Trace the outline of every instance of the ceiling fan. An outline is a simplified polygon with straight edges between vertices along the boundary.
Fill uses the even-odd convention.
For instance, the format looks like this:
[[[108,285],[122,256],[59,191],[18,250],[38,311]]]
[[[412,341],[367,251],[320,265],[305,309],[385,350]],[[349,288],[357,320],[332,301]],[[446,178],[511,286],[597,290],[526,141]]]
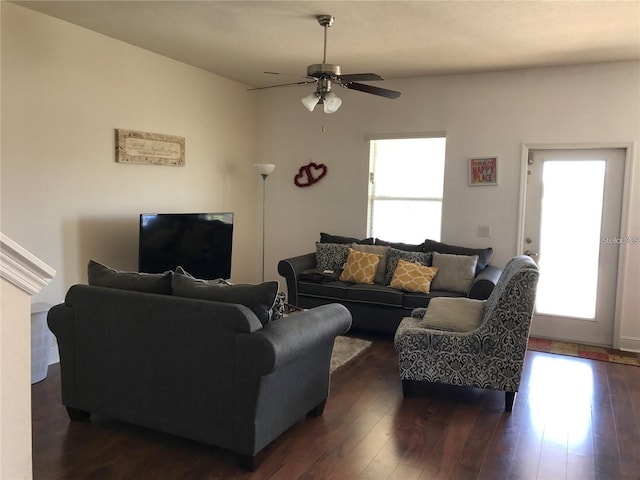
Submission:
[[[327,29],[334,23],[335,17],[331,15],[317,15],[317,21],[324,29],[324,53],[322,63],[309,65],[307,69],[306,80],[301,81],[251,89],[255,90],[293,85],[316,84],[316,91],[300,100],[309,111],[313,111],[317,104],[322,104],[325,113],[333,113],[339,109],[342,101],[332,90],[332,85],[338,85],[342,87],[392,99],[398,98],[401,94],[400,92],[360,83],[362,81],[379,81],[384,80],[381,76],[373,73],[342,74],[340,65],[326,63],[327,41]],[[270,74],[280,74],[276,72],[264,72]]]

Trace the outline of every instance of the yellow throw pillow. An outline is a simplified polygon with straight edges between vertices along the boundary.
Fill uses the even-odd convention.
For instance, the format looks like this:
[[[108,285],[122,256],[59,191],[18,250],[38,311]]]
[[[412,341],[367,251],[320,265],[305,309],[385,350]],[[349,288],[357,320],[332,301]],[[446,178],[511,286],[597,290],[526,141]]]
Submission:
[[[369,284],[374,283],[375,274],[382,255],[357,251],[349,247],[347,261],[344,269],[340,276],[340,280],[354,283]]]
[[[416,292],[429,293],[432,279],[437,275],[438,267],[430,267],[406,261],[407,260],[399,260],[391,282],[390,287],[410,292]]]

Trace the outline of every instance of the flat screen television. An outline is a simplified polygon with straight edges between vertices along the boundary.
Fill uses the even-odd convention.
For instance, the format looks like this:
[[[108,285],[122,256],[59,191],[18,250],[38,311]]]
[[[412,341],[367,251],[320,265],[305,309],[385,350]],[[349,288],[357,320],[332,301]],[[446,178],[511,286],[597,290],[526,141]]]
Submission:
[[[173,270],[179,265],[195,277],[205,279],[230,278],[233,236],[233,213],[181,213],[141,214],[139,232],[139,272],[158,273]]]

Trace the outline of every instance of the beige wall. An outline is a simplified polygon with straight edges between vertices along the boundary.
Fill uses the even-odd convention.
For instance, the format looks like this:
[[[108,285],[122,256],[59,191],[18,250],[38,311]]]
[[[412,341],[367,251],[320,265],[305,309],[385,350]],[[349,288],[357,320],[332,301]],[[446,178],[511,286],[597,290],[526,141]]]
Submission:
[[[526,143],[637,143],[640,135],[640,65],[633,63],[401,80],[385,83],[404,92],[397,102],[340,90],[344,103],[338,114],[308,113],[298,101],[310,88],[279,89],[248,95],[242,85],[12,4],[1,2],[1,230],[59,271],[52,283],[32,301],[59,302],[70,284],[85,281],[86,260],[93,258],[118,268],[135,269],[137,260],[137,221],[139,212],[235,211],[236,217],[232,280],[256,281],[259,274],[259,180],[252,163],[271,162],[278,166],[267,182],[267,278],[280,279],[275,268],[279,259],[312,250],[320,231],[359,236],[366,231],[367,134],[446,131],[448,139],[443,241],[471,246],[494,246],[496,264],[501,265],[518,252],[517,233],[521,144]],[[5,430],[5,410],[17,400],[27,409],[30,390],[24,382],[11,382],[13,372],[28,378],[30,351],[12,347],[28,343],[28,325],[11,334],[23,341],[2,346],[0,358],[3,435],[0,439],[0,475],[17,470],[24,479],[31,476],[30,458],[24,457],[29,448],[16,442],[23,426]],[[114,128],[123,128],[186,136],[187,163],[184,168],[115,164],[114,159]],[[619,343],[631,349],[640,346],[640,296],[640,245],[625,246]],[[470,189],[466,182],[466,158],[484,155],[499,156],[499,187]],[[293,175],[311,159],[328,164],[330,174],[320,183],[304,190],[293,186]],[[640,169],[635,148],[628,235],[640,236]],[[28,300],[14,300],[13,287],[2,282],[2,319],[15,315],[29,317]],[[477,238],[477,225],[492,225],[493,238]],[[0,339],[9,339],[3,323]]]
[[[137,268],[138,215],[143,212],[235,211],[234,252],[232,262],[232,280],[242,283],[259,279],[258,207],[259,179],[254,167],[257,108],[256,96],[245,92],[245,86],[127,44],[7,2],[2,2],[2,130],[1,211],[2,231],[57,270],[56,279],[33,300],[57,304],[71,284],[86,281],[86,264],[90,257],[119,269]],[[117,127],[186,137],[186,167],[117,164],[114,160],[114,132]]]
[[[276,260],[313,250],[320,231],[355,236],[365,235],[367,206],[368,135],[419,132],[446,132],[447,142],[442,235],[442,241],[474,247],[492,246],[495,250],[494,263],[502,267],[514,255],[519,253],[518,232],[522,144],[636,144],[640,138],[640,63],[634,62],[563,68],[555,68],[387,81],[384,86],[402,91],[402,97],[393,101],[343,89],[336,90],[344,103],[336,114],[324,115],[321,110],[310,113],[300,104],[300,98],[312,90],[310,86],[268,90],[261,92],[259,143],[262,161],[277,163],[276,172],[269,179],[267,224],[268,232],[267,276],[277,278]],[[619,342],[629,348],[640,349],[640,323],[635,312],[640,311],[638,267],[640,263],[640,245],[627,245],[623,273]],[[495,187],[469,187],[467,183],[467,159],[473,156],[498,156],[499,185]],[[640,236],[640,171],[637,147],[631,157],[635,168],[630,183],[633,189],[629,213],[629,235]],[[328,174],[320,183],[308,188],[295,188],[293,178],[300,166],[311,160],[328,165]],[[491,225],[493,232],[491,239],[477,237],[478,225]]]
[[[366,227],[366,176],[368,157],[367,135],[415,132],[446,132],[448,140],[442,241],[473,246],[494,246],[496,264],[501,265],[518,252],[517,233],[521,144],[637,143],[640,135],[640,66],[637,62],[387,81],[384,85],[404,92],[396,102],[342,89],[338,90],[345,103],[336,114],[308,113],[299,102],[309,87],[269,90],[247,95],[242,85],[3,1],[2,34],[2,230],[58,270],[55,281],[35,301],[59,301],[70,284],[84,280],[86,261],[91,257],[120,268],[136,268],[137,214],[144,211],[231,210],[237,212],[232,279],[251,282],[259,276],[259,180],[251,164],[258,161],[278,164],[267,182],[266,277],[281,280],[276,269],[278,259],[312,250],[319,231],[363,235]],[[126,128],[185,136],[187,140],[187,167],[181,168],[114,164],[113,158],[113,129]],[[627,245],[622,271],[620,340],[627,345],[640,344],[640,326],[633,316],[638,309],[640,246]],[[487,188],[467,187],[467,158],[485,155],[499,156],[499,186]],[[293,186],[293,175],[311,159],[328,164],[330,174],[320,183],[304,190]],[[639,235],[640,171],[635,147],[628,235]],[[477,238],[477,225],[492,225],[493,238]]]

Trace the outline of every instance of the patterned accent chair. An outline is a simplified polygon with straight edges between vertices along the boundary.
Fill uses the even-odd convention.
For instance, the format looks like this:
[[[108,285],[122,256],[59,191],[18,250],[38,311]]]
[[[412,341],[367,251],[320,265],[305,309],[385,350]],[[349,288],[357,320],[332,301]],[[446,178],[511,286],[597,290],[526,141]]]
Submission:
[[[420,325],[426,309],[415,309],[411,316],[403,319],[395,334],[394,344],[399,356],[399,371],[405,397],[410,397],[416,380],[505,391],[505,411],[512,411],[515,395],[519,388],[534,307],[539,270],[535,262],[526,256],[516,256],[509,261],[484,307],[479,326],[473,330],[462,333],[430,329]]]

